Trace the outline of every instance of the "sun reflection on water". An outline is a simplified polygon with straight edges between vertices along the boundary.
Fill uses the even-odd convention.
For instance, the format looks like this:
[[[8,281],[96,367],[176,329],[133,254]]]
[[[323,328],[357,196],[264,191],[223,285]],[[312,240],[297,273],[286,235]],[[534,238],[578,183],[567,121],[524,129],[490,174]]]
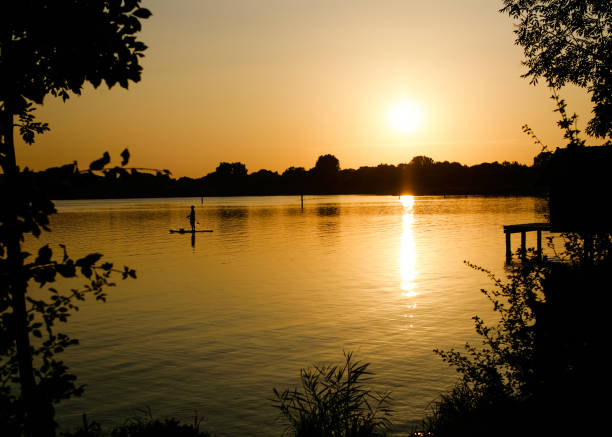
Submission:
[[[399,199],[405,209],[409,209],[411,212],[415,201],[414,196],[410,195],[400,195]]]
[[[418,295],[415,289],[416,284],[415,280],[417,275],[416,266],[416,251],[413,233],[414,215],[411,213],[405,213],[402,218],[402,230],[399,261],[400,265],[401,285],[402,295],[406,297],[413,297]]]
[[[402,295],[406,297],[413,297],[419,294],[415,291],[416,267],[416,252],[413,233],[414,217],[413,209],[415,201],[414,196],[410,195],[401,195],[399,199],[404,209],[404,213],[402,217],[402,231],[399,261],[400,265],[401,283]]]
[[[413,231],[414,221],[414,215],[413,211],[414,201],[414,196],[401,196],[400,200],[404,208],[404,213],[402,217],[402,230],[399,259],[401,296],[407,298],[403,308],[405,312],[403,316],[408,322],[407,328],[413,328],[413,323],[414,313],[417,305],[411,300],[419,294],[416,290],[416,279],[417,275],[416,264],[416,248]]]

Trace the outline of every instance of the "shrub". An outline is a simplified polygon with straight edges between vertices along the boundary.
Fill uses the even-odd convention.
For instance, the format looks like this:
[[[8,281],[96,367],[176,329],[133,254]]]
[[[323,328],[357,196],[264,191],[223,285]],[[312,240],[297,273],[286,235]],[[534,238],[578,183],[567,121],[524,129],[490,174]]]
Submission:
[[[480,267],[469,265],[490,275],[494,284],[492,290],[481,290],[488,297],[499,317],[496,324],[488,325],[478,316],[474,317],[476,331],[483,340],[480,346],[466,344],[464,352],[435,350],[439,355],[460,373],[459,384],[432,404],[430,414],[424,421],[423,429],[439,437],[454,436],[579,435],[589,435],[602,425],[605,418],[604,403],[594,401],[601,393],[601,382],[608,377],[604,358],[611,285],[610,235],[599,235],[597,244],[587,257],[580,237],[568,234],[562,261],[539,261],[534,256],[511,268],[505,282]]]
[[[149,409],[141,411],[141,414],[127,420],[126,424],[118,426],[107,432],[103,430],[99,423],[95,422],[88,423],[86,415],[83,415],[83,426],[72,432],[68,432],[62,433],[62,437],[165,437],[169,436],[176,437],[212,437],[209,433],[198,430],[200,426],[200,420],[195,416],[193,424],[183,424],[174,418],[164,419],[154,419]]]

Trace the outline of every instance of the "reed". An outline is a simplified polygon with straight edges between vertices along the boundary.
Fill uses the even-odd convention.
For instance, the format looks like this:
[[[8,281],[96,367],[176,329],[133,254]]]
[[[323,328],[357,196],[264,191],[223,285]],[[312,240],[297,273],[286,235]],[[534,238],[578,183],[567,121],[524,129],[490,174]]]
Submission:
[[[368,370],[369,364],[353,360],[353,356],[350,352],[344,354],[345,362],[341,365],[314,367],[300,370],[300,387],[279,391],[274,387],[274,405],[280,412],[281,418],[287,425],[286,434],[297,437],[305,436],[314,437],[357,437],[384,436],[391,427],[390,393],[375,393],[364,385],[373,373]]]

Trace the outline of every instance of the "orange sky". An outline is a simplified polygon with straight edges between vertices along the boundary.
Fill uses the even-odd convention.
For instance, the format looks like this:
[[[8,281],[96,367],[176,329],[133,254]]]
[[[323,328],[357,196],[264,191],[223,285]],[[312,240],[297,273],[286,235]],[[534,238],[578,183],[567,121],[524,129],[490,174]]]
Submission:
[[[18,142],[19,165],[40,169],[77,160],[83,169],[107,149],[115,158],[126,145],[132,153],[132,165],[172,170],[174,176],[199,177],[213,171],[220,161],[243,161],[251,173],[262,168],[281,171],[290,166],[313,167],[318,155],[330,153],[338,157],[342,168],[409,162],[416,154],[468,164],[499,160],[530,162],[539,149],[520,129],[527,122],[549,146],[564,145],[548,89],[542,85],[535,87],[522,77],[522,50],[513,44],[514,36],[509,18],[497,12],[502,2],[487,0],[343,0],[143,0],[154,16],[144,22],[141,38],[149,47],[143,62],[143,81],[126,89],[88,89],[66,103],[49,97],[38,113],[40,120],[50,122],[51,131],[41,136],[31,148]],[[386,118],[390,107],[406,99],[421,107],[425,118],[421,127],[409,133],[394,131]],[[579,113],[580,128],[585,128],[592,107],[583,89],[564,89],[561,94],[569,102],[569,111]]]

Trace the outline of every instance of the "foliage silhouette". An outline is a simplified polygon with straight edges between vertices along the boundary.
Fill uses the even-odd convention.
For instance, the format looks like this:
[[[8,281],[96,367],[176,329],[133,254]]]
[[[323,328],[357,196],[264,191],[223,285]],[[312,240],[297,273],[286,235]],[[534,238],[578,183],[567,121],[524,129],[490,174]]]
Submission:
[[[612,214],[601,200],[607,196],[612,189],[612,180],[608,177],[609,169],[612,164],[612,145],[594,146],[586,146],[586,142],[580,135],[581,131],[577,127],[578,114],[568,115],[566,102],[553,90],[552,98],[556,104],[555,112],[559,113],[560,117],[557,124],[563,131],[567,143],[565,148],[558,148],[553,152],[549,151],[547,146],[543,144],[528,125],[523,125],[523,131],[533,138],[535,143],[543,149],[534,159],[534,167],[538,169],[540,184],[545,190],[548,200],[548,217],[554,232],[580,232],[587,241],[592,238],[589,234],[612,230]]]
[[[300,374],[301,390],[297,388],[280,392],[274,387],[274,404],[288,425],[287,431],[289,435],[315,437],[360,437],[384,435],[391,425],[390,419],[391,411],[389,404],[390,397],[388,393],[374,393],[363,385],[372,373],[368,370],[369,364],[353,360],[352,353],[345,353],[345,363],[341,365],[316,367],[309,369],[301,369]]]
[[[340,170],[340,166],[339,161],[334,155],[328,154],[327,155],[323,155],[318,158],[313,171],[323,174],[330,175],[337,174]]]
[[[11,270],[10,260],[5,255],[5,245],[0,243],[0,265],[2,292],[0,296],[0,402],[3,407],[0,411],[0,425],[10,435],[43,433],[48,435],[54,432],[53,416],[54,412],[52,404],[83,392],[83,386],[76,385],[76,376],[70,373],[67,367],[57,356],[68,347],[77,344],[77,340],[57,331],[57,323],[68,322],[71,312],[79,310],[79,303],[90,295],[99,301],[106,301],[105,287],[114,286],[111,275],[116,274],[123,279],[136,277],[135,271],[127,267],[118,270],[111,262],[101,262],[102,254],[92,253],[78,259],[70,258],[66,246],[60,244],[59,256],[54,257],[53,249],[48,245],[41,246],[35,258],[29,252],[21,251],[22,263],[18,271]],[[22,370],[16,337],[25,334],[28,338],[30,359],[36,404],[31,412],[25,411],[23,387],[21,397],[13,393],[17,383],[22,383]],[[40,202],[36,215],[28,217],[27,213],[19,216],[24,219],[28,218],[32,221],[23,227],[36,237],[40,235],[42,230],[49,231],[48,215],[56,212],[52,202],[42,197],[28,199],[33,203]],[[16,276],[24,287],[31,288],[35,284],[44,291],[31,291],[25,294],[26,326],[20,326],[15,321],[14,284]],[[62,291],[50,285],[59,278],[79,278],[86,279],[84,285]],[[19,174],[22,185],[31,183],[33,191],[36,187],[27,171]],[[26,422],[28,413],[36,416],[38,429]],[[0,232],[6,232],[6,218],[3,214],[0,224]]]
[[[140,19],[147,19],[151,14],[148,10],[140,7],[140,0],[98,0],[83,2],[72,0],[58,0],[51,2],[35,0],[3,2],[0,8],[1,49],[0,64],[0,94],[5,112],[25,116],[32,107],[31,103],[41,104],[48,94],[67,100],[71,93],[79,95],[86,81],[97,88],[103,81],[110,88],[117,84],[127,89],[129,81],[139,82],[142,69],[138,62],[147,46],[136,39],[135,34],[141,30]]]
[[[109,88],[118,83],[122,88],[140,80],[142,69],[138,61],[147,47],[134,36],[141,28],[140,20],[151,16],[148,10],[140,7],[140,0],[93,0],[85,2],[73,0],[28,0],[1,2],[0,8],[0,163],[3,173],[1,181],[3,207],[0,218],[0,309],[2,313],[2,386],[3,420],[10,422],[12,432],[29,436],[51,436],[55,434],[52,403],[80,392],[64,364],[54,356],[75,341],[53,331],[54,322],[65,320],[69,311],[75,309],[75,302],[89,292],[103,300],[102,287],[111,284],[109,276],[114,270],[109,263],[97,264],[101,255],[95,254],[73,261],[64,250],[60,260],[52,260],[52,250],[46,246],[40,249],[34,262],[25,263],[29,255],[21,249],[26,234],[38,237],[42,231],[48,231],[48,216],[55,212],[53,203],[46,198],[32,172],[19,170],[15,157],[14,130],[17,126],[22,139],[32,145],[36,135],[49,130],[48,124],[35,121],[33,104],[42,104],[48,94],[67,100],[71,94],[80,94],[86,81],[96,87],[104,81]],[[28,290],[29,282],[34,281],[42,285],[52,282],[58,274],[65,277],[84,276],[89,282],[83,290],[75,290],[66,296],[51,288],[51,301],[35,298]],[[93,165],[92,170],[101,170],[108,161],[107,156]],[[20,396],[11,393],[14,383],[20,385]],[[133,270],[123,269],[122,276],[133,276]],[[31,336],[41,337],[40,345],[32,341]],[[46,329],[46,337],[43,341],[42,328]]]
[[[590,435],[604,426],[605,413],[595,405],[585,403],[585,399],[596,399],[601,382],[607,374],[601,359],[607,315],[611,303],[609,294],[601,291],[612,289],[612,234],[606,231],[585,233],[563,232],[564,246],[554,262],[540,257],[531,248],[522,263],[510,267],[505,282],[484,268],[467,263],[471,267],[487,274],[493,282],[493,289],[481,290],[490,301],[499,319],[491,326],[478,316],[474,317],[476,332],[482,340],[480,347],[467,343],[464,352],[435,350],[439,355],[459,372],[460,378],[456,386],[433,403],[430,416],[424,421],[424,430],[438,436]],[[576,116],[567,117],[565,101],[553,94],[561,120],[557,125],[565,131],[567,149],[557,149],[554,155],[546,155],[545,147],[538,157],[546,167],[559,153],[601,149],[585,147],[575,126]],[[586,222],[597,222],[598,218],[591,216],[581,207],[578,212],[586,216]],[[566,172],[562,178],[585,177],[581,168],[576,175]],[[542,144],[526,125],[523,130]],[[600,186],[594,186],[590,189],[599,194]],[[555,249],[551,238],[548,245]]]
[[[200,430],[201,420],[196,416],[193,424],[183,424],[173,418],[167,419],[158,419],[154,418],[150,409],[140,411],[140,414],[128,419],[124,425],[117,426],[107,432],[96,422],[88,422],[86,415],[83,415],[83,425],[72,432],[65,432],[60,435],[63,437],[164,437],[168,436],[185,437],[211,437],[211,434]]]
[[[433,166],[435,163],[433,159],[426,156],[416,156],[410,161],[410,165],[411,165],[418,168],[429,167]]]
[[[539,195],[543,189],[535,184],[541,179],[543,166],[534,161],[534,166],[523,165],[516,162],[494,162],[468,166],[455,162],[436,162],[428,157],[416,157],[406,164],[392,165],[381,164],[374,167],[362,167],[358,169],[343,169],[338,171],[322,172],[316,171],[316,166],[308,170],[301,167],[290,167],[281,174],[263,169],[249,174],[244,163],[221,163],[215,171],[201,178],[195,179],[184,177],[173,179],[167,170],[160,172],[148,169],[112,169],[103,174],[80,171],[75,163],[65,168],[51,168],[36,174],[48,195],[54,198],[87,198],[201,196],[266,195],[332,194],[420,194],[435,195],[450,194],[511,195]]]
[[[612,138],[612,4],[607,0],[504,0],[504,7],[500,10],[519,22],[515,31],[517,44],[523,47],[526,59],[523,63],[529,70],[522,76],[530,78],[532,83],[537,83],[539,78],[544,78],[551,87],[558,89],[569,83],[586,88],[591,95],[593,106],[593,117],[588,124],[587,133],[602,138]]]
[[[610,304],[610,297],[601,291],[612,287],[610,276],[612,237],[602,235],[595,251],[597,255],[588,263],[584,263],[583,248],[575,234],[566,241],[563,262],[538,261],[534,254],[526,261],[513,267],[508,275],[508,281],[503,281],[481,267],[469,266],[489,274],[495,287],[483,291],[500,317],[495,324],[489,325],[479,316],[474,317],[476,331],[482,339],[481,347],[466,343],[465,352],[455,350],[435,351],[461,374],[456,387],[433,404],[430,415],[425,422],[425,429],[437,436],[481,435],[588,435],[603,426],[605,415],[600,406],[584,401],[595,399],[607,371],[602,360],[602,346],[605,342],[606,314]]]

